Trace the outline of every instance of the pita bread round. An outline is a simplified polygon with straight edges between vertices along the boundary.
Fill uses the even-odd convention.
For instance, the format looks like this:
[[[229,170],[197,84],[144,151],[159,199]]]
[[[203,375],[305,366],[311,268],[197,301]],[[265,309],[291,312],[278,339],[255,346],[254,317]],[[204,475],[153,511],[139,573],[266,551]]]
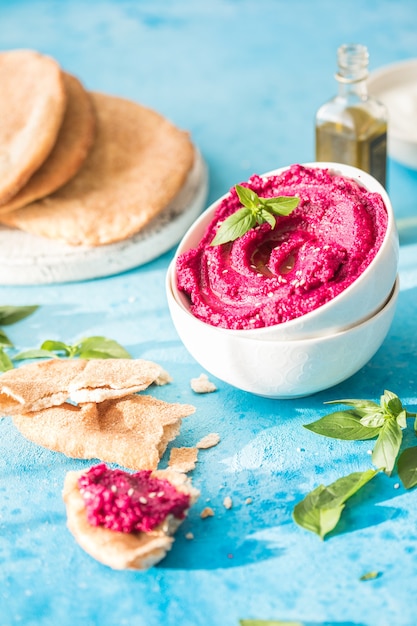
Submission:
[[[163,210],[180,190],[194,161],[194,147],[187,133],[180,130],[159,114],[132,101],[97,93],[91,93],[97,116],[97,127],[95,141],[83,166],[69,182],[51,195],[25,207],[1,216],[1,222],[34,234],[63,241],[72,245],[101,245],[123,240],[137,233],[154,217]]]
[[[68,74],[64,74],[64,81],[67,98],[67,103],[64,118],[55,145],[46,160],[32,176],[26,184],[11,200],[0,206],[0,214],[8,212],[26,205],[53,192],[71,179],[79,169],[84,161],[93,142],[95,129],[95,115],[91,98],[78,79]]]
[[[0,83],[1,87],[0,110],[0,203],[5,203],[19,191],[45,160],[54,146],[64,115],[66,103],[66,94],[62,72],[57,62],[51,58],[31,50],[16,50],[0,53]]]

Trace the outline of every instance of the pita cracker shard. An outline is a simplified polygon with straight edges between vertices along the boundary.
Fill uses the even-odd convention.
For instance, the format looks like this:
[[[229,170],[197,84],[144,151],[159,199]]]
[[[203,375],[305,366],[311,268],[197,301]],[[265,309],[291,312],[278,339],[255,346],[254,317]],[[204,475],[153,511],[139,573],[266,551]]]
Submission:
[[[130,395],[126,397],[102,401],[98,404],[89,403],[78,406],[67,404],[38,411],[14,416],[12,421],[24,437],[39,445],[64,454],[69,457],[83,459],[98,459],[134,470],[156,468],[169,443],[179,434],[182,419],[195,412],[195,407],[191,405],[164,402],[147,395]]]
[[[146,389],[150,385],[161,375],[162,369],[158,364],[140,359],[51,359],[51,360],[25,365],[19,368],[10,370],[0,376],[0,415],[14,415],[22,412],[26,413],[60,405],[70,399],[75,403],[100,402],[110,398],[117,398]]]
[[[127,533],[111,530],[101,526],[93,526],[88,522],[84,500],[78,486],[78,479],[84,472],[68,472],[64,482],[63,497],[66,505],[67,515],[67,526],[77,542],[87,553],[98,561],[116,570],[128,569],[145,570],[160,561],[172,547],[174,540],[173,535],[183,520],[170,515],[160,524],[150,532],[137,532]],[[193,487],[189,479],[183,474],[168,470],[153,471],[153,476],[169,481],[179,491],[189,495],[190,499],[189,503],[190,507],[195,503],[199,495],[198,490]]]
[[[198,459],[198,449],[194,447],[182,447],[180,448],[172,448],[170,452],[170,456],[168,464],[168,467],[179,472],[186,473],[195,469],[196,464]]]

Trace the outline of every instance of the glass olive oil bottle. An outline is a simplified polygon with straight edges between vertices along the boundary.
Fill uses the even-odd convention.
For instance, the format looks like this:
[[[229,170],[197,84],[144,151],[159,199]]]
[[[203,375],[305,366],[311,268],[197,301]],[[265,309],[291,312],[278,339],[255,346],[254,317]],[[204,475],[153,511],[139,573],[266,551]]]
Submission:
[[[370,173],[386,187],[387,133],[387,111],[384,105],[368,95],[367,86],[369,55],[366,46],[359,44],[345,44],[340,46],[337,53],[338,67],[336,78],[339,86],[337,95],[318,109],[316,116],[316,161],[338,162],[355,166]]]

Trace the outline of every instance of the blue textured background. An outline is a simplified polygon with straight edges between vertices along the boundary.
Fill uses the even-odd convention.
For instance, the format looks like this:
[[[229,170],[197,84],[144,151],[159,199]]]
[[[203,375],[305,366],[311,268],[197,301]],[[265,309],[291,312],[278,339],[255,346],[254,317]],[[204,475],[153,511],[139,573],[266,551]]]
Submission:
[[[334,442],[305,431],[302,425],[327,413],[323,401],[345,397],[377,399],[386,387],[400,395],[410,410],[417,409],[416,323],[417,231],[401,231],[401,292],[393,326],[381,349],[363,370],[339,386],[308,398],[289,401],[271,401],[240,392],[218,381],[218,393],[198,397],[191,392],[188,381],[202,371],[181,345],[169,317],[164,290],[165,273],[173,251],[139,269],[115,277],[75,284],[34,287],[0,287],[0,304],[41,304],[41,308],[30,318],[6,329],[19,350],[36,347],[47,337],[71,342],[85,335],[105,335],[121,342],[133,355],[158,361],[174,375],[174,383],[155,392],[161,399],[194,403],[198,411],[185,420],[177,444],[191,445],[213,430],[223,437],[218,447],[202,452],[193,480],[201,490],[201,499],[179,531],[172,551],[161,564],[146,573],[114,572],[85,555],[67,531],[61,491],[66,471],[89,465],[40,448],[24,440],[7,419],[0,420],[0,625],[84,626],[237,625],[239,618],[302,620],[306,626],[416,626],[417,518],[416,490],[406,492],[395,477],[379,476],[356,497],[355,507],[348,504],[338,531],[323,542],[291,521],[292,506],[320,482],[329,483],[343,474],[370,467],[369,442]],[[0,48],[34,48],[54,56],[66,70],[79,76],[88,88],[131,98],[153,107],[190,132],[210,166],[210,202],[247,177],[293,162],[306,162],[314,159],[314,112],[334,91],[335,52],[340,43],[356,40],[369,46],[372,69],[417,55],[417,4],[412,0],[382,1],[282,0],[138,1],[81,1],[0,0]],[[389,166],[389,188],[398,220],[417,215],[417,173],[392,162]],[[359,577],[372,569],[382,572],[378,579],[361,583]],[[201,521],[199,513],[208,502],[217,515]],[[227,512],[221,504],[225,495],[231,495],[235,506]],[[194,541],[184,538],[191,530]]]

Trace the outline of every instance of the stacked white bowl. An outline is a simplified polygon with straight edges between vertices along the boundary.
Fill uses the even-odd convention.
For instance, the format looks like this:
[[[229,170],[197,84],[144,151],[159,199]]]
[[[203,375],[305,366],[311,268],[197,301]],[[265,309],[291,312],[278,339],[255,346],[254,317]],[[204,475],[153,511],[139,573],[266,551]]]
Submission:
[[[364,272],[347,288],[325,304],[302,316],[280,324],[249,330],[233,330],[217,327],[200,320],[191,313],[189,298],[177,289],[176,260],[179,255],[198,245],[222,198],[213,203],[190,228],[181,241],[167,273],[166,288],[168,303],[172,319],[179,336],[189,352],[201,366],[214,376],[242,390],[270,398],[292,398],[308,395],[330,387],[346,379],[358,371],[372,358],[383,342],[390,328],[399,291],[398,272],[399,245],[393,209],[388,194],[379,182],[364,171],[347,165],[335,163],[308,163],[303,166],[329,169],[341,175],[355,180],[369,191],[380,193],[389,216],[384,239],[376,255]],[[268,176],[280,174],[288,168],[281,168],[263,175]]]

